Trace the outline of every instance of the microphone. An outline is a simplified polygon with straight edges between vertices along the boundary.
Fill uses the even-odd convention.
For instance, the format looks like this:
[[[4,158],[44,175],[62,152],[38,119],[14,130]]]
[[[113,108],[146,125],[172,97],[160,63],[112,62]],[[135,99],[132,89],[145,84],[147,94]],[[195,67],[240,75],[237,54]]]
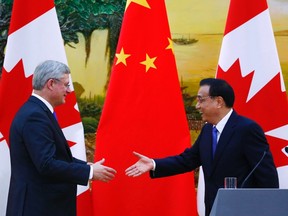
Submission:
[[[249,178],[253,173],[262,161],[264,158],[267,152],[265,151],[264,150],[263,155],[256,165],[255,166],[247,176],[242,183],[240,188],[243,188]],[[287,147],[287,151],[288,149],[288,148],[287,146],[285,149],[285,151]]]

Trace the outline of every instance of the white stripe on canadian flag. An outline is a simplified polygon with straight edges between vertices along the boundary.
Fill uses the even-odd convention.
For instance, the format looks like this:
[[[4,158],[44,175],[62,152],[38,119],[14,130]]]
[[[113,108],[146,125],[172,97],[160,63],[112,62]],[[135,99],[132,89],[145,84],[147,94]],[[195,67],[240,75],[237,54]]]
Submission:
[[[26,78],[33,74],[35,67],[41,62],[48,59],[57,60],[66,64],[67,62],[63,41],[58,23],[57,16],[55,8],[52,9],[18,30],[10,35],[8,38],[4,64],[4,67],[9,73],[22,58],[23,61],[25,74]]]
[[[1,184],[0,191],[1,196],[0,197],[0,215],[5,215],[6,206],[8,193],[10,178],[11,173],[10,162],[9,148],[6,141],[5,141],[3,136],[1,132],[0,133],[0,180]]]

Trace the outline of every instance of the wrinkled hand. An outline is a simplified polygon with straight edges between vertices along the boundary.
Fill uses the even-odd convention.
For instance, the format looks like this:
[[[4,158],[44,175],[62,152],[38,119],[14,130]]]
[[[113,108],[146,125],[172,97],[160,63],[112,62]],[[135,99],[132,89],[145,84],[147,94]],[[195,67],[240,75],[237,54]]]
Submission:
[[[116,169],[115,171],[113,168],[105,166],[103,164],[105,161],[104,157],[103,159],[97,162],[92,165],[93,169],[93,176],[92,180],[98,180],[104,182],[108,182],[114,178],[116,173]]]
[[[127,176],[136,177],[141,175],[153,169],[153,163],[152,159],[140,154],[136,152],[133,152],[133,153],[139,160],[134,164],[126,169],[125,172]]]

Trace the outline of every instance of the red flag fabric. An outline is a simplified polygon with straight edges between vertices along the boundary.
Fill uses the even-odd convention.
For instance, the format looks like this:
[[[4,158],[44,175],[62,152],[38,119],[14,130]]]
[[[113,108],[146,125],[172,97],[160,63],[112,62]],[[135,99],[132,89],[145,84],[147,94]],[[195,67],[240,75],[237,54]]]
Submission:
[[[272,152],[279,176],[280,188],[288,188],[288,154],[284,151],[288,144],[288,108],[287,97],[278,55],[268,7],[266,0],[231,0],[227,21],[218,64],[217,77],[227,80],[234,88],[236,97],[235,106],[235,110],[239,113],[252,119],[259,123],[265,132],[267,138]]]
[[[125,168],[136,162],[137,158],[131,152],[136,151],[153,158],[163,157],[180,153],[191,145],[190,135],[182,98],[177,72],[173,47],[164,0],[131,0],[127,3],[113,68],[102,114],[96,134],[96,140],[95,161],[105,157],[107,164],[117,170],[117,177],[108,184],[99,182],[92,182],[92,189],[94,208],[94,215],[121,215],[130,216],[164,215],[168,216],[183,215],[196,215],[196,198],[193,172],[171,177],[150,180],[149,173],[136,178],[125,177]]]
[[[5,215],[10,176],[9,137],[9,130],[13,117],[22,104],[28,99],[32,92],[32,78],[35,67],[41,62],[48,59],[60,61],[67,64],[67,61],[62,37],[53,0],[42,1],[26,0],[14,0],[10,24],[1,81],[0,79],[0,158],[0,180],[1,184],[0,215]],[[66,99],[66,104],[56,108],[57,118],[62,129],[70,145],[73,155],[80,159],[86,160],[86,156],[84,138],[84,133],[74,91],[72,85],[72,93]],[[77,211],[78,215],[90,215],[92,212],[92,205],[89,187],[84,187],[78,187]]]

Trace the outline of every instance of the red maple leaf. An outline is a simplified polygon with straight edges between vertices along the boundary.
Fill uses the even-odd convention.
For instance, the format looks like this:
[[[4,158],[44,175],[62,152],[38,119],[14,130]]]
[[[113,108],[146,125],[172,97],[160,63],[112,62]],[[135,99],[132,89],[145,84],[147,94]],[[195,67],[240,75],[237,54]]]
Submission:
[[[67,140],[68,145],[70,148],[74,145],[77,143],[69,140]]]
[[[62,129],[63,128],[64,128],[72,125],[81,122],[80,114],[78,110],[75,109],[76,104],[77,104],[75,92],[74,91],[67,95],[65,104],[59,106],[55,108],[55,113],[56,111],[58,121]]]
[[[15,115],[18,110],[29,97],[32,91],[32,75],[26,78],[24,74],[24,69],[22,59],[16,65],[11,72],[7,72],[3,66],[2,77],[0,81],[0,100],[1,104],[0,109],[0,131],[3,135],[9,145],[9,134],[10,126]]]
[[[235,100],[234,109],[240,114],[247,117],[252,119],[258,123],[259,123],[265,132],[281,127],[288,124],[288,109],[287,97],[286,93],[281,91],[280,80],[280,72],[272,79],[253,97],[247,102],[247,99],[254,73],[251,70],[251,73],[245,77],[242,77],[239,61],[238,59],[226,72],[222,70],[220,66],[218,66],[218,70],[217,77],[224,79],[232,86],[235,92]],[[286,155],[281,151],[288,143],[286,140],[282,140],[276,137],[273,137],[266,135],[268,141],[277,167],[280,166],[287,165],[288,161]]]

